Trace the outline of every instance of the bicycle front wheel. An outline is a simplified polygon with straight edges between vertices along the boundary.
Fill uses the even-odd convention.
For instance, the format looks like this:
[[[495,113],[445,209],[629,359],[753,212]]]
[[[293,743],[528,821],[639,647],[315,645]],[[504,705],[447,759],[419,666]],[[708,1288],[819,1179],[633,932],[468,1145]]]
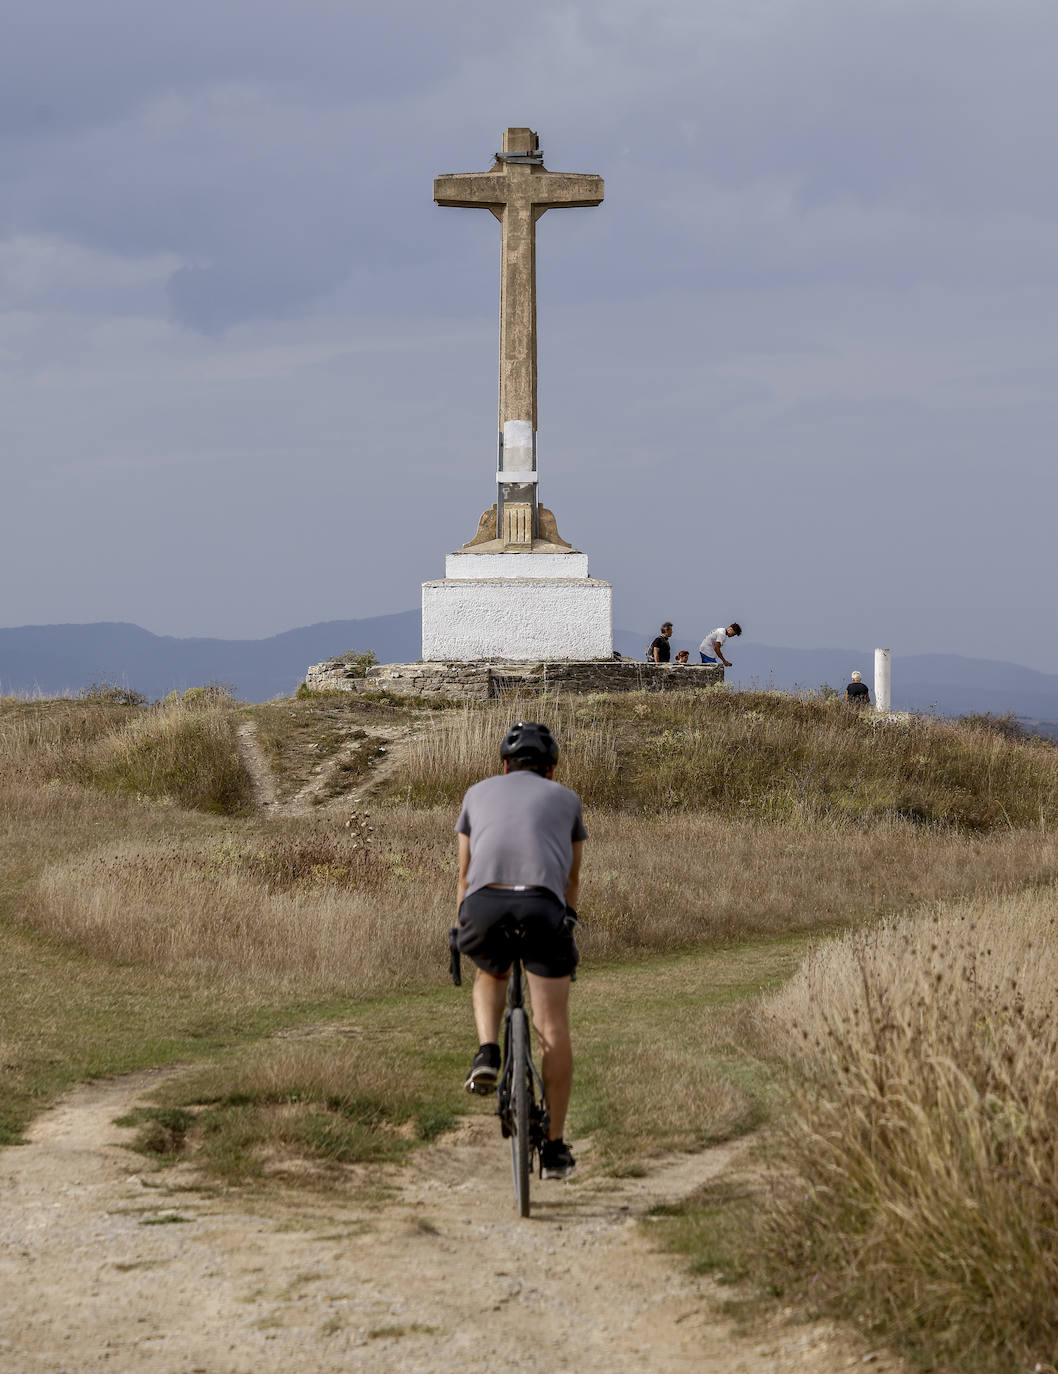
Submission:
[[[518,1007],[511,1012],[510,1026],[511,1048],[511,1150],[516,1204],[520,1216],[528,1217],[530,1213],[530,1141],[531,1093],[529,1060],[528,1021],[524,1008]]]

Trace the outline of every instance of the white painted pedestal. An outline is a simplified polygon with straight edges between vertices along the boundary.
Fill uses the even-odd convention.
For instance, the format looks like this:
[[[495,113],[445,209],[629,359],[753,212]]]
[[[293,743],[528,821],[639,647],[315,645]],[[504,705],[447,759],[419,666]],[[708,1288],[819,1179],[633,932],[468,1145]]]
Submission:
[[[587,556],[581,553],[556,554],[546,553],[451,554],[446,557],[446,578],[422,584],[422,659],[428,661],[505,660],[515,662],[592,660],[613,658],[612,584],[587,576]]]

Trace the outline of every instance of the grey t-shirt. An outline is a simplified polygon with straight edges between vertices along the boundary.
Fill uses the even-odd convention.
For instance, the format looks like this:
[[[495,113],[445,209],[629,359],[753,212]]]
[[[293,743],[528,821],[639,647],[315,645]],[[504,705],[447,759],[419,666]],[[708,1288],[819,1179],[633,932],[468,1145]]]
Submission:
[[[467,894],[489,884],[543,886],[564,901],[572,860],[572,843],[587,838],[579,796],[570,789],[528,770],[490,777],[467,789],[455,831],[469,837],[471,850]]]

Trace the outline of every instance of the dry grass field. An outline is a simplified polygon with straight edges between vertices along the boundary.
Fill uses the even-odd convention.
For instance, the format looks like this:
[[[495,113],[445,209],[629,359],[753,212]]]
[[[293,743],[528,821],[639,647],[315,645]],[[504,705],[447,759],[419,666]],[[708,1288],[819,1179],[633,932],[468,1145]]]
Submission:
[[[652,1151],[720,1140],[772,1121],[775,1178],[760,1231],[714,1195],[679,1218],[681,1241],[706,1267],[727,1263],[804,1301],[851,1313],[929,1358],[951,1359],[973,1339],[986,1354],[1055,1360],[1055,1333],[1042,1296],[1053,1289],[1054,1197],[1054,880],[1058,872],[1058,749],[985,722],[881,722],[831,701],[719,690],[711,693],[519,700],[426,713],[400,702],[309,697],[250,709],[210,691],[149,707],[110,699],[0,702],[0,1134],[9,1141],[53,1095],[82,1078],[179,1060],[192,1066],[141,1119],[141,1145],[161,1161],[189,1154],[229,1183],[295,1176],[324,1187],[349,1160],[391,1159],[444,1131],[465,1105],[460,1072],[471,1044],[467,1000],[448,986],[444,933],[454,917],[454,813],[464,787],[495,769],[496,741],[512,717],[547,718],[563,741],[562,779],[583,794],[589,833],[581,908],[584,973],[575,991],[578,1076],[572,1123],[617,1173],[635,1171]],[[316,815],[259,815],[238,732],[248,718],[275,772],[277,796],[293,796],[318,764],[345,750]],[[365,814],[342,804],[342,792],[368,784],[385,739],[413,722]],[[756,1268],[722,1254],[734,1222],[762,1260]]]
[[[1058,1346],[1058,963],[1058,887],[938,906],[820,946],[768,1008],[768,1033],[798,1074],[797,1105],[778,1138],[777,1162],[792,1179],[769,1213],[766,1234],[772,1261],[795,1292],[810,1274],[827,1298],[934,1360],[938,1355],[960,1368],[995,1368],[1028,1369],[1052,1366]]]

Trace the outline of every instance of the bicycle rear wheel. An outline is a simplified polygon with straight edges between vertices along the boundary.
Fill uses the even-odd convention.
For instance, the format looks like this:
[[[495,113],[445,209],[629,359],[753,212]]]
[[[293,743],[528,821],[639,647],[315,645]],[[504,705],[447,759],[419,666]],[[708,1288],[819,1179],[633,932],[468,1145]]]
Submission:
[[[530,1121],[531,1117],[528,1021],[524,1007],[515,1007],[510,1015],[511,1059],[511,1110],[510,1114],[512,1162],[516,1204],[520,1216],[528,1217],[530,1213]]]

